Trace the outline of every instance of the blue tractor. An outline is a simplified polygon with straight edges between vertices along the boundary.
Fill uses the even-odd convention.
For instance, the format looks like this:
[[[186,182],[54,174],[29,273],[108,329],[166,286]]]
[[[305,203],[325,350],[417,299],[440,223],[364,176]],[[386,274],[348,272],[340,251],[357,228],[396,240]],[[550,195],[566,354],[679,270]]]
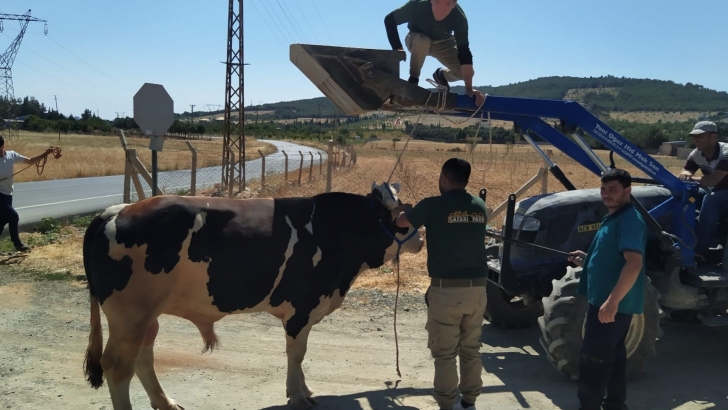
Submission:
[[[345,115],[357,115],[381,109],[399,112],[419,112],[426,108],[451,116],[474,117],[486,113],[490,119],[513,122],[516,130],[545,159],[551,175],[563,185],[565,191],[517,199],[515,193],[509,196],[502,230],[489,233],[493,240],[486,245],[490,255],[487,318],[491,324],[508,327],[540,326],[542,346],[550,362],[570,378],[578,379],[578,358],[587,306],[586,299],[576,295],[580,271],[567,261],[568,251],[588,248],[607,209],[602,203],[598,189],[577,189],[536,143],[538,139],[546,141],[599,177],[606,170],[613,166],[615,153],[643,172],[647,177],[633,177],[633,202],[648,224],[649,233],[644,313],[634,318],[626,343],[628,352],[628,372],[640,369],[645,359],[654,354],[655,341],[661,336],[660,323],[663,317],[688,317],[708,325],[728,325],[728,271],[722,269],[722,257],[713,264],[698,266],[694,259],[696,212],[702,199],[697,183],[681,181],[661,164],[589,112],[577,102],[491,96],[478,108],[472,98],[442,90],[427,90],[399,78],[399,63],[405,60],[405,52],[399,51],[293,44],[290,48],[290,59]],[[611,151],[609,166],[585,143],[585,135],[589,135]],[[719,229],[718,243],[726,243],[726,229]],[[486,199],[487,191],[482,188],[480,196]]]

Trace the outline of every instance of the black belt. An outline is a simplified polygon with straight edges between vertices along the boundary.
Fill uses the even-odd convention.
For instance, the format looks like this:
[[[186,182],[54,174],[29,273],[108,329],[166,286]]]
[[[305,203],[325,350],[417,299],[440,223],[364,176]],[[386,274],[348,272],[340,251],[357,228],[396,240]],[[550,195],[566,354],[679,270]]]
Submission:
[[[461,279],[451,279],[431,278],[431,286],[436,287],[444,288],[457,287],[467,287],[486,286],[487,282],[487,278]]]

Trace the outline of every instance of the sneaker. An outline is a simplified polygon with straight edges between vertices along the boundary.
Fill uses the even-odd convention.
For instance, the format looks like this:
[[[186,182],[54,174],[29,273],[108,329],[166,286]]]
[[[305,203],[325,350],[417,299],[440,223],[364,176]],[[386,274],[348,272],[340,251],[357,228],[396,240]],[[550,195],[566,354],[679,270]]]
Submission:
[[[445,77],[443,68],[438,68],[433,74],[433,78],[436,83],[442,86],[446,87],[448,93],[450,92],[450,88],[449,83]]]
[[[458,402],[453,408],[453,410],[476,410],[476,409],[475,405],[469,406],[471,407],[464,408],[460,402]]]
[[[16,250],[19,251],[23,252],[29,250],[30,248],[26,245],[21,242],[19,242],[14,244]]]
[[[417,85],[419,81],[419,78],[414,77],[410,76],[408,80],[408,82],[413,84]]]

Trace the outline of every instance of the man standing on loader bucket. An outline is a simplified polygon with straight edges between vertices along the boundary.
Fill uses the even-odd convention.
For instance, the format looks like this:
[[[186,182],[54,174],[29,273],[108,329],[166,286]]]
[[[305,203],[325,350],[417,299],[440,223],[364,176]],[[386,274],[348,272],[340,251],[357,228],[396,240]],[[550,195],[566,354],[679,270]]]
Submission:
[[[483,200],[468,193],[466,189],[471,171],[470,163],[462,159],[452,158],[445,162],[441,170],[439,182],[440,196],[425,198],[414,207],[400,214],[395,222],[400,227],[425,227],[427,231],[428,271],[431,278],[431,284],[426,293],[428,346],[434,359],[435,372],[434,381],[434,397],[441,410],[475,410],[474,404],[482,389],[482,365],[480,352],[483,315],[486,307],[487,257],[484,244],[486,231],[487,211]],[[460,379],[459,384],[456,358],[460,356]],[[462,397],[457,403],[458,386]]]
[[[678,176],[681,180],[698,182],[705,193],[700,210],[697,228],[697,245],[694,251],[696,256],[701,259],[706,257],[709,248],[713,245],[716,228],[728,209],[728,143],[718,142],[718,131],[717,126],[714,122],[702,121],[696,124],[690,134],[696,147],[689,155],[683,170]],[[698,178],[693,175],[700,169],[704,176]]]
[[[484,101],[483,93],[473,89],[472,83],[474,74],[472,54],[469,47],[468,30],[468,23],[465,13],[455,0],[409,0],[406,4],[388,14],[384,20],[388,39],[393,50],[404,51],[396,27],[407,22],[409,32],[404,40],[410,53],[410,76],[408,81],[417,85],[426,56],[433,56],[447,68],[438,68],[433,75],[435,82],[449,89],[449,82],[464,80],[466,94],[476,98],[476,103],[479,107]]]
[[[644,258],[646,245],[647,231],[645,222],[630,200],[631,188],[631,175],[622,169],[611,169],[602,174],[601,197],[608,211],[588,251],[572,251],[569,261],[583,267],[577,293],[587,296],[589,307],[586,318],[585,329],[579,364],[580,379],[578,385],[578,395],[581,405],[580,410],[626,410],[626,369],[627,361],[625,341],[634,314],[642,314],[644,302],[645,272]]]

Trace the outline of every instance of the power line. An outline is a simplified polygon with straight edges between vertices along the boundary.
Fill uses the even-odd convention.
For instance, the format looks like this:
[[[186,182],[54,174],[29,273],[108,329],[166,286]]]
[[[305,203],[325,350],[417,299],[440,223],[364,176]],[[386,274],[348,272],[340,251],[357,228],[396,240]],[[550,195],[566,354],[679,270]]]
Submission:
[[[330,32],[329,33],[328,28],[317,6],[316,0],[312,0],[312,1],[323,26],[327,33],[330,41],[333,41],[333,39]]]
[[[298,1],[299,0],[294,0],[306,23],[313,34],[315,39],[316,39],[316,42],[319,42],[316,32],[315,32],[310,24],[308,19],[305,15]]]
[[[291,26],[294,32],[298,35],[299,41],[303,42],[303,41],[300,34],[296,31],[296,27],[295,26],[292,22],[290,18],[283,8],[279,0],[275,0],[279,7]]]
[[[265,20],[263,16],[259,11],[255,5],[254,1],[250,1],[250,4],[252,4],[254,9],[265,23],[268,28],[274,35],[276,39],[282,47],[284,44],[280,40],[277,34],[273,30],[267,20]]]
[[[97,88],[101,89],[103,88],[99,86],[71,71],[51,60],[39,53],[22,44],[21,46],[25,49],[35,54],[49,62],[55,65],[65,71],[75,76],[85,82]],[[1,33],[7,37],[9,37],[6,33]],[[106,91],[110,91],[109,89],[105,89]]]
[[[58,42],[50,36],[47,36],[48,38],[58,45],[64,49],[72,55],[87,65],[106,77],[112,81],[113,81],[121,86],[125,89],[128,89],[128,87],[120,83],[120,82],[113,78],[107,75],[81,58],[64,46]]]
[[[301,28],[293,13],[292,14],[287,4],[284,0],[283,4],[285,5],[286,9],[291,16],[295,25],[307,43],[309,42],[305,34]]]
[[[278,14],[274,12],[275,16],[277,17],[281,24],[281,25],[288,35],[292,38],[294,38],[293,37],[288,30],[286,26],[280,18]],[[261,3],[271,18],[272,20],[273,18],[270,12],[266,6],[268,5],[266,1],[261,1]],[[286,36],[286,41],[290,43],[294,43],[296,41],[292,40],[289,40],[288,36],[287,38]],[[275,23],[277,27],[278,27],[278,23]],[[281,32],[283,31],[282,29]]]

